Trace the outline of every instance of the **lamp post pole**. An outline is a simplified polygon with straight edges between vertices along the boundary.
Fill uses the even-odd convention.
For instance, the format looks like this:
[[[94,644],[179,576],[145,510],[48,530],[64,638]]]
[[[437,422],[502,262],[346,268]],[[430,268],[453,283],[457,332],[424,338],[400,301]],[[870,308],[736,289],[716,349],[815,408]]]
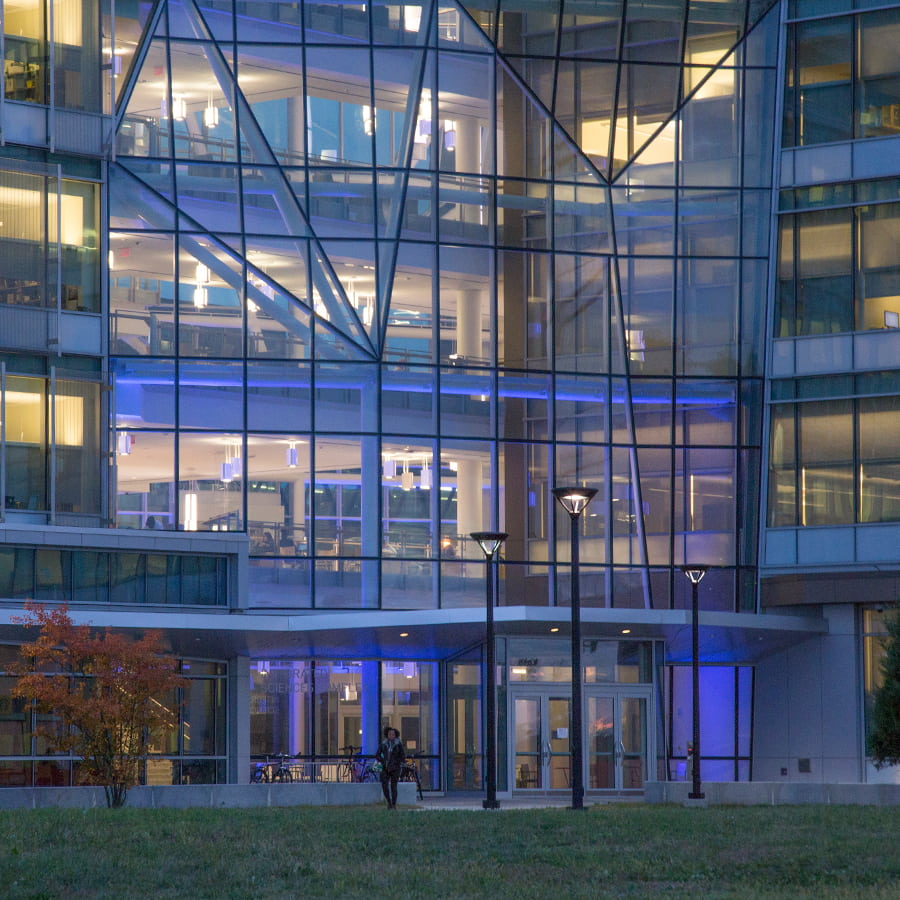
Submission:
[[[495,639],[494,616],[494,592],[493,587],[494,577],[493,558],[506,538],[507,533],[491,532],[477,532],[469,534],[480,546],[486,557],[486,666],[487,674],[485,694],[486,722],[486,798],[483,802],[483,809],[498,809],[500,805],[496,797],[497,781],[496,685]]]
[[[689,579],[692,587],[692,615],[691,622],[692,644],[692,753],[691,757],[692,789],[688,799],[703,800],[705,796],[701,788],[700,759],[700,695],[699,672],[699,604],[698,595],[700,582],[708,570],[707,566],[685,566],[681,569]]]
[[[573,487],[553,489],[553,494],[570,516],[571,530],[571,645],[572,667],[572,731],[570,744],[572,760],[572,809],[579,810],[584,808],[583,747],[582,649],[580,603],[580,576],[579,521],[582,513],[596,493],[596,489]]]

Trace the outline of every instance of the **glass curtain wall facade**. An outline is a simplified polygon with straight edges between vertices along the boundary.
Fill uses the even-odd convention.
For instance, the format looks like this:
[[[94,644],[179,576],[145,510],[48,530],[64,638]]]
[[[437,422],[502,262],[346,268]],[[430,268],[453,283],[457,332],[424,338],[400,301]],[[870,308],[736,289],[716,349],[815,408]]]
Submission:
[[[637,678],[618,668],[593,681],[586,667],[586,782],[592,789],[638,790],[647,778],[684,778],[691,722],[685,564],[710,566],[702,584],[704,779],[865,776],[864,729],[784,728],[811,707],[799,685],[821,685],[833,708],[864,724],[880,626],[872,612],[892,583],[900,525],[900,253],[900,69],[895,56],[899,12],[808,0],[706,2],[382,0],[163,0],[135,4],[0,0],[0,126],[0,516],[9,537],[0,557],[0,600],[73,600],[102,620],[114,606],[131,610],[133,628],[190,605],[196,634],[171,620],[179,657],[212,659],[202,702],[156,741],[147,780],[245,780],[244,762],[282,751],[315,761],[373,741],[388,722],[416,746],[427,787],[481,790],[484,764],[484,556],[471,532],[507,532],[498,566],[499,640],[499,778],[508,790],[564,789],[572,695],[566,619],[572,590],[571,520],[554,502],[552,488],[575,484],[599,489],[579,527],[580,595],[590,640],[612,657],[633,642],[653,644],[653,664]],[[860,672],[780,653],[822,625]],[[30,718],[0,754],[31,785],[47,749],[30,742]],[[827,765],[809,735],[830,732],[851,743]],[[398,622],[432,622],[430,636],[385,633]],[[766,615],[803,606],[804,627]],[[258,629],[245,628],[224,609],[253,612]],[[224,709],[251,712],[226,735]],[[2,647],[21,637],[2,625]]]
[[[754,610],[762,382],[772,123],[766,100],[774,91],[776,22],[753,4],[671,4],[644,15],[614,3],[574,12],[560,3],[537,13],[517,2],[494,5],[170,2],[133,13],[117,8],[116,35],[142,34],[119,95],[116,159],[110,166],[110,349],[115,392],[117,523],[122,527],[246,531],[251,539],[251,603],[272,607],[427,608],[482,604],[484,562],[469,532],[497,527],[507,532],[500,602],[550,606],[569,597],[568,526],[553,508],[550,488],[570,481],[602,487],[582,530],[582,594],[586,605],[662,609],[685,605],[678,564],[700,559],[714,566],[704,601],[719,610]]]
[[[150,755],[144,763],[143,784],[194,784],[224,782],[226,778],[227,743],[226,738],[226,667],[221,663],[185,659],[180,662],[180,673],[189,680],[187,686],[158,700],[165,709],[166,722],[150,739]],[[6,673],[7,666],[18,660],[18,647],[0,643],[0,787],[63,787],[79,784],[79,759],[68,754],[55,753],[50,749],[43,729],[55,727],[53,715],[37,712],[27,701],[11,696],[16,679]]]

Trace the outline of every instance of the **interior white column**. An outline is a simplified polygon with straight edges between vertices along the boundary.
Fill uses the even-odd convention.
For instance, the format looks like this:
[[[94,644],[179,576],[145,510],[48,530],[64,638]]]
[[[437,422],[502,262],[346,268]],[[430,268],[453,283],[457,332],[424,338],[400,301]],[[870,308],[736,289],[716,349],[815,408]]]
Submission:
[[[478,173],[482,171],[481,160],[480,126],[477,120],[469,119],[457,119],[456,124],[455,150],[456,158],[456,170],[461,173]]]
[[[456,330],[457,354],[462,357],[468,357],[480,359],[482,355],[481,336],[481,291],[476,290],[458,291],[457,304],[457,319]]]
[[[458,533],[466,536],[473,532],[484,530],[482,492],[482,464],[480,460],[466,459],[460,459],[458,463],[457,476],[457,524]]]

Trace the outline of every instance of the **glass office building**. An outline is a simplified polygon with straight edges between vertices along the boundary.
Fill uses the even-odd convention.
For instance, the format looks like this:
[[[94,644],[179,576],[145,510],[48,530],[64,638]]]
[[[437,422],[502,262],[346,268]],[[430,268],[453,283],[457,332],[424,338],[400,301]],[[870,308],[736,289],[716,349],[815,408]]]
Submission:
[[[325,760],[350,745],[373,751],[383,724],[398,726],[431,791],[481,790],[485,747],[486,579],[495,577],[500,792],[567,791],[571,781],[573,533],[577,527],[586,789],[625,796],[653,781],[685,778],[691,731],[691,586],[680,567],[702,565],[700,669],[704,780],[866,781],[866,703],[877,685],[883,608],[900,594],[900,198],[900,9],[855,9],[837,2],[717,0],[640,5],[589,0],[387,3],[173,0],[128,3],[3,0],[0,180],[0,672],[23,634],[12,621],[25,598],[67,603],[97,624],[162,628],[191,683],[146,766],[147,783],[246,782],[253,758],[278,753]],[[75,761],[46,757],[31,710],[9,699],[9,678],[0,675],[0,784],[68,784]],[[598,489],[585,513],[573,523],[551,491],[572,484]],[[494,566],[471,535],[486,530],[508,535]]]

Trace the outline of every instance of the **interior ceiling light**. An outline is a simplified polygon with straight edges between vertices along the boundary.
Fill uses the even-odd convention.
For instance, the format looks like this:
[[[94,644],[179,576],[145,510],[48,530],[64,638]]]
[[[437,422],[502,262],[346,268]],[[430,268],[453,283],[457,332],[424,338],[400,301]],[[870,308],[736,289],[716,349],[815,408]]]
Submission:
[[[212,97],[210,96],[203,115],[204,125],[208,128],[215,128],[219,123],[219,109],[213,105]]]
[[[192,301],[195,308],[202,309],[208,305],[208,294],[206,288],[198,285],[194,289],[192,296]]]

